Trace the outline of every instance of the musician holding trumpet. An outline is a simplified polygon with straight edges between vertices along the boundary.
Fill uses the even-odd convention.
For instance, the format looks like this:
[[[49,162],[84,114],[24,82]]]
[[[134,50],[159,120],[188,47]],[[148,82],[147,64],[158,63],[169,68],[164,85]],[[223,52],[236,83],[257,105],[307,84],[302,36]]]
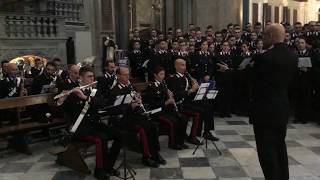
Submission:
[[[164,81],[165,76],[165,72],[164,68],[160,67],[156,67],[154,71],[154,77],[155,81],[149,84],[146,89],[144,94],[145,94],[144,98],[151,109],[155,109],[161,107],[162,111],[156,114],[154,118],[167,128],[169,132],[169,140],[168,144],[169,148],[177,150],[187,149],[188,147],[184,142],[187,125],[188,119],[182,115],[179,111],[172,92],[168,88]]]

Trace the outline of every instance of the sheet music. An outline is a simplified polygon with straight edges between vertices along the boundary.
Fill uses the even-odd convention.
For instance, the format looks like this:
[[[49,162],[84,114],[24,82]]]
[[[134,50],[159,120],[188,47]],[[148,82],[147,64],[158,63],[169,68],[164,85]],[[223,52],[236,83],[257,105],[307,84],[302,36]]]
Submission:
[[[209,90],[207,93],[206,97],[208,98],[206,99],[215,99],[218,93],[218,91],[216,90]]]
[[[250,65],[250,63],[252,59],[253,58],[245,58],[241,63],[239,66],[239,69],[245,69],[245,68],[249,63]]]
[[[116,97],[116,101],[114,102],[114,106],[118,106],[118,105],[122,104],[123,100],[125,95],[120,95]]]
[[[127,94],[124,101],[124,104],[128,104],[132,102],[133,100],[132,96],[129,94]]]
[[[51,84],[47,85],[43,85],[40,93],[43,94],[44,93],[48,93],[50,89],[51,89],[55,88],[55,84]]]
[[[312,66],[311,58],[309,57],[300,57],[298,63],[298,67],[301,68],[311,68]]]
[[[204,98],[205,94],[206,93],[208,88],[209,88],[210,84],[211,83],[202,83],[199,88],[197,93],[194,99],[195,101],[200,100],[202,100]]]

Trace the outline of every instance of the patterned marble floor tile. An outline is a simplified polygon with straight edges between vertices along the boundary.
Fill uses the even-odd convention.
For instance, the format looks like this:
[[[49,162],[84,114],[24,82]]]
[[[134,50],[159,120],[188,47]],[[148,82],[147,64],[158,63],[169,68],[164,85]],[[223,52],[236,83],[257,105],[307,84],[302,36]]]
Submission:
[[[235,178],[248,177],[247,173],[240,167],[238,166],[227,166],[225,167],[215,167],[213,168],[215,173],[217,177],[222,178],[220,177],[231,178]]]
[[[186,179],[205,179],[216,178],[215,174],[212,168],[210,167],[183,167],[185,168],[181,168],[183,173],[183,177]]]
[[[243,168],[248,175],[249,177],[256,178],[260,178],[264,177],[263,172],[260,166],[243,166]]]
[[[258,159],[257,152],[252,148],[232,148],[234,149],[229,149],[232,154],[239,163],[243,166],[247,166],[254,165],[258,166],[260,165]]]
[[[183,178],[182,171],[180,168],[176,168],[156,169],[155,168],[150,170],[150,178],[153,179],[162,179],[166,178],[171,179],[175,178],[176,179]]]
[[[4,165],[0,170],[0,174],[3,173],[25,173],[35,164],[33,163],[8,163]]]
[[[202,157],[198,158],[179,158],[181,167],[209,167],[210,165],[207,158],[205,157],[200,158]]]

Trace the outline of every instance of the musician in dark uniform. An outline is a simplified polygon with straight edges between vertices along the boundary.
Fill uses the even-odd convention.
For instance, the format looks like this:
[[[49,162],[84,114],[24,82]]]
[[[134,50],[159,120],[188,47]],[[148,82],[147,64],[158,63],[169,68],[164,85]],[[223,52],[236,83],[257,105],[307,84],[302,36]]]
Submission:
[[[57,68],[56,64],[52,63],[53,62],[48,62],[43,73],[35,78],[34,77],[33,83],[31,89],[31,94],[33,95],[38,94],[47,93],[49,92],[50,84],[52,87],[53,88],[56,82],[57,78],[55,75]]]
[[[29,73],[32,73],[30,74],[29,75],[27,71],[26,77],[34,78],[42,74],[44,70],[43,63],[43,61],[41,59],[37,58],[36,58],[34,62],[35,63],[34,67],[31,67],[31,69]]]
[[[62,105],[65,112],[66,118],[69,122],[69,126],[72,128],[75,123],[82,112],[83,113],[87,107],[88,108],[79,126],[76,130],[73,137],[74,139],[85,140],[94,140],[95,142],[99,141],[96,145],[96,165],[94,173],[95,177],[100,180],[104,180],[108,178],[108,176],[121,174],[113,168],[119,154],[122,144],[121,138],[121,134],[118,129],[106,125],[100,122],[100,118],[98,112],[98,107],[105,107],[107,104],[107,100],[100,95],[93,92],[97,90],[90,87],[84,89],[80,89],[80,87],[72,88],[72,93],[67,97],[63,97],[58,100],[58,105]],[[92,69],[88,67],[82,67],[79,72],[80,76],[80,86],[84,86],[93,83],[94,79],[94,75]],[[113,140],[112,147],[108,149],[108,140]]]
[[[196,136],[202,136],[210,140],[216,141],[220,140],[213,136],[210,131],[214,129],[214,109],[212,104],[204,101],[197,102],[193,101],[193,97],[197,91],[199,87],[198,83],[195,79],[191,79],[190,75],[187,73],[186,75],[186,62],[182,59],[177,59],[175,62],[176,73],[171,75],[167,80],[168,88],[174,93],[174,97],[177,102],[183,101],[183,104],[179,107],[181,112],[187,111],[191,111],[196,112],[200,114],[200,122],[194,121],[191,130],[190,134],[188,138],[188,142],[197,145],[201,143]],[[204,131],[202,134],[202,124],[204,124]]]
[[[216,59],[217,65],[216,76],[217,86],[219,91],[218,96],[218,110],[220,117],[231,117],[232,106],[233,96],[233,67],[234,55],[230,52],[230,48],[228,42],[229,41],[226,41],[222,43],[222,51],[217,54]],[[220,71],[221,67],[225,67],[225,65],[228,70],[224,71]]]
[[[191,65],[192,53],[189,53],[188,50],[188,46],[186,40],[179,40],[179,51],[173,54],[172,59],[172,61],[175,61],[175,59],[184,59],[186,61],[187,67],[187,71],[190,73],[194,72],[196,70],[192,69],[191,70]]]
[[[161,48],[156,52],[155,52],[148,64],[149,73],[152,74],[153,70],[158,66],[161,66],[165,68],[167,74],[168,72],[169,74],[173,72],[173,64],[171,56],[171,53],[168,52],[168,45],[167,41],[163,39],[164,40],[159,40],[160,42],[159,48]]]
[[[296,78],[295,81],[295,91],[294,89],[295,95],[295,123],[306,123],[311,120],[312,110],[312,94],[313,96],[312,80],[311,67],[300,67],[297,72]],[[299,59],[302,58],[308,58],[311,62],[313,59],[313,54],[311,50],[306,49],[306,40],[301,38],[300,38],[298,42],[297,51],[297,55]]]
[[[314,103],[314,119],[318,121],[317,122],[320,126],[320,112],[318,111],[320,108],[320,48],[319,48],[315,50],[315,57],[313,58],[312,67],[312,82],[314,90],[314,97],[313,95]]]
[[[80,67],[78,65],[74,64],[70,64],[68,67],[68,78],[63,80],[62,78],[57,84],[58,89],[58,93],[61,93],[63,89],[64,90],[70,90],[74,88],[79,86],[79,73]]]
[[[214,60],[213,56],[208,50],[208,43],[207,41],[203,41],[201,46],[201,50],[194,55],[191,60],[192,68],[195,69],[195,78],[199,80],[202,80],[207,79],[204,81],[207,81],[212,78],[214,71]]]
[[[249,75],[250,69],[250,64],[241,64],[247,62],[247,59],[251,61],[252,55],[252,54],[249,49],[249,43],[246,41],[242,43],[241,49],[241,53],[237,56],[236,55],[233,61],[234,73],[234,97],[233,95],[234,102],[233,104],[235,105],[234,109],[237,115],[239,115],[248,116],[249,106],[250,90],[250,73]]]
[[[0,82],[0,99],[3,98],[7,98],[18,97],[21,95],[26,94],[26,90],[25,89],[21,89],[23,79],[17,76],[19,72],[19,70],[16,64],[14,64],[8,63],[6,67],[5,72],[6,72],[4,77]],[[24,138],[24,133],[18,133],[20,134],[15,134],[12,139],[9,140],[8,148],[9,147],[14,149],[18,152],[24,153],[28,155],[31,155],[31,151],[28,147],[27,143]],[[18,123],[17,109],[16,108],[12,109],[0,110],[0,127],[2,123],[2,121],[6,120],[11,122],[8,123],[13,125]]]
[[[116,83],[116,78],[115,71],[116,67],[114,62],[112,61],[110,61],[106,60],[104,66],[104,75],[100,77],[97,78],[98,83],[97,86],[98,91],[102,94],[103,97],[108,97],[111,89]]]
[[[121,121],[121,128],[124,128],[125,130],[137,132],[139,135],[142,146],[143,152],[142,163],[147,166],[154,167],[159,167],[160,164],[165,166],[166,162],[162,157],[159,152],[160,152],[160,146],[158,138],[158,132],[156,124],[151,121],[149,117],[143,114],[144,110],[141,98],[137,94],[133,88],[129,81],[129,69],[126,67],[121,67],[116,70],[117,78],[117,84],[112,88],[109,96],[111,102],[115,102],[115,101],[119,95],[135,94],[133,96],[133,100],[130,105],[124,104],[115,107],[115,112],[118,112],[118,114],[124,116]]]
[[[31,88],[31,94],[33,95],[54,92],[57,90],[56,87],[57,77],[55,76],[56,70],[56,64],[52,63],[53,62],[48,62],[43,73],[35,78],[34,79]],[[51,118],[52,113],[50,108],[48,104],[42,104],[38,105],[35,105],[31,107],[32,114],[32,118],[40,122],[46,123],[50,120],[48,116],[50,116]]]
[[[147,60],[147,56],[145,54],[141,49],[141,46],[140,41],[133,41],[133,44],[132,51],[130,51],[128,56],[130,63],[132,75],[134,78],[138,78],[143,81],[145,81],[145,74],[146,70],[144,66],[143,66],[146,60]]]
[[[287,49],[284,44],[285,30],[283,26],[279,24],[272,24],[265,30],[264,37],[264,44],[268,51],[255,57],[252,78],[253,76],[253,90],[250,120],[253,124],[259,160],[266,180],[288,180],[289,178],[288,159],[285,141],[287,125],[289,117],[290,111],[288,93],[289,84],[293,81],[297,68],[297,63],[298,59],[296,55]]]
[[[145,90],[144,97],[145,101],[148,105],[150,109],[162,108],[162,112],[155,114],[154,120],[156,119],[165,126],[168,127],[169,135],[169,148],[179,150],[189,148],[184,142],[187,125],[188,119],[182,115],[180,113],[177,106],[172,93],[167,87],[164,81],[165,75],[164,67],[157,67],[154,73],[154,77],[155,81],[149,84]]]

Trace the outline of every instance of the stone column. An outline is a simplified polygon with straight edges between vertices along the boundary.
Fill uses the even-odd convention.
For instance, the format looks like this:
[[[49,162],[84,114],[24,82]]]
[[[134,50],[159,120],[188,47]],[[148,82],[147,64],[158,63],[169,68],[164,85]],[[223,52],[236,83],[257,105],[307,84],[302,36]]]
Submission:
[[[258,21],[261,22],[263,21],[263,4],[264,3],[260,2],[258,4]]]
[[[115,19],[116,29],[116,35],[117,43],[120,49],[127,49],[129,42],[129,18],[128,0],[118,0],[116,1],[115,2],[115,15],[116,21]]]
[[[251,6],[250,0],[243,0],[243,24],[244,24],[251,21],[250,15],[252,11]]]

